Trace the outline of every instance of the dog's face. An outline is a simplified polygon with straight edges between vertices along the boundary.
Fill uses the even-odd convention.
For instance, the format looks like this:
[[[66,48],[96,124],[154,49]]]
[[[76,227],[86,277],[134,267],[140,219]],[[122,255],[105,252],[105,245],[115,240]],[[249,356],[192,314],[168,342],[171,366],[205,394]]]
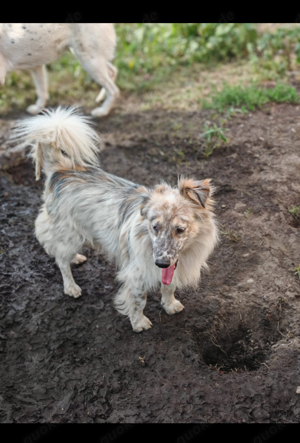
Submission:
[[[150,195],[149,199],[140,212],[148,221],[148,227],[153,247],[153,256],[155,264],[159,267],[164,268],[169,268],[169,271],[163,271],[166,283],[171,282],[178,260],[180,260],[180,253],[193,242],[193,238],[198,234],[201,227],[201,221],[207,212],[206,203],[211,191],[209,183],[209,180],[199,181],[181,179],[178,184],[178,189],[173,189],[169,186],[164,184],[156,186]]]

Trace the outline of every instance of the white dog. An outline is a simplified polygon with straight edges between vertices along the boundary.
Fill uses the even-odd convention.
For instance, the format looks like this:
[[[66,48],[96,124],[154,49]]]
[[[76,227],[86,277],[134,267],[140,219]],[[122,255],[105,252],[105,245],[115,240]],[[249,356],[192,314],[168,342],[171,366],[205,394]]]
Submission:
[[[87,123],[86,118],[78,115],[73,109],[58,109],[19,123],[13,137],[20,142],[19,149],[32,143],[32,155],[36,163],[36,174],[39,179],[41,167],[46,175],[44,202],[35,225],[37,238],[48,254],[54,256],[62,274],[65,294],[76,297],[81,296],[81,289],[75,282],[71,273],[70,262],[81,263],[87,258],[78,254],[84,244],[101,249],[111,260],[115,260],[119,269],[118,280],[123,284],[115,299],[116,306],[119,311],[129,316],[133,329],[138,332],[151,327],[151,322],[143,313],[146,302],[146,292],[161,284],[162,304],[167,314],[173,314],[182,310],[183,306],[174,296],[175,287],[197,286],[200,280],[200,272],[217,241],[218,235],[213,209],[212,190],[210,180],[196,181],[189,179],[180,179],[176,188],[163,183],[149,189],[103,171],[96,164],[97,136]]]
[[[35,83],[38,98],[35,104],[28,107],[27,111],[31,114],[37,114],[44,108],[49,97],[45,65],[57,59],[65,51],[70,48],[83,67],[99,85],[103,87],[96,100],[98,102],[106,98],[102,106],[94,109],[91,114],[96,117],[107,116],[120,92],[114,81],[118,71],[110,62],[114,57],[116,42],[116,37],[113,24],[98,23],[92,24],[75,23],[41,24],[21,24],[13,23],[11,24],[0,24],[0,85],[4,85],[6,73],[16,69],[30,69]]]

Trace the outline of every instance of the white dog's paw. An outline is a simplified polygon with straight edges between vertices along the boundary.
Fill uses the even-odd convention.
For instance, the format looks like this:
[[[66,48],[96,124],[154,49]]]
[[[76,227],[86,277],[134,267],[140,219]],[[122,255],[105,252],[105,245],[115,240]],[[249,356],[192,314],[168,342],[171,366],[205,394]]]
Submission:
[[[80,264],[86,261],[87,259],[87,257],[83,255],[79,254],[76,254],[72,260],[71,263],[78,264]]]
[[[91,111],[91,115],[94,117],[103,117],[108,115],[109,111],[109,110],[104,109],[101,107],[97,107],[99,108],[96,108]]]
[[[39,107],[38,106],[34,104],[27,107],[26,111],[30,114],[32,115],[36,115],[43,109]]]
[[[133,326],[133,330],[136,332],[140,332],[144,330],[150,329],[152,325],[151,321],[145,316],[143,316],[143,317],[140,321],[135,323]]]
[[[64,293],[75,298],[77,298],[81,296],[82,291],[80,287],[76,284],[74,284],[66,287],[64,287]]]
[[[105,88],[102,88],[96,99],[97,104],[98,103],[104,100],[106,96],[106,92]]]
[[[163,304],[163,306],[167,314],[172,315],[181,311],[185,308],[184,307],[179,300],[175,300],[173,303],[167,304]]]

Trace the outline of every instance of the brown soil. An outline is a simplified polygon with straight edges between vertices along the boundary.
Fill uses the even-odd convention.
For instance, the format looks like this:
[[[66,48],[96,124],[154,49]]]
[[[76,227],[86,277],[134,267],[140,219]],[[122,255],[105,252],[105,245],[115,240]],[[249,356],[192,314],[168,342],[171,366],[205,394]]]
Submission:
[[[81,266],[74,266],[74,278],[83,290],[83,296],[76,300],[63,294],[61,275],[52,258],[48,257],[35,238],[34,223],[41,201],[43,182],[35,182],[31,161],[15,162],[0,172],[0,359],[0,421],[8,422],[298,422],[300,415],[300,396],[295,393],[299,383],[299,353],[300,281],[294,270],[300,263],[300,220],[287,210],[300,205],[299,108],[289,105],[273,105],[251,114],[235,116],[227,122],[230,143],[217,149],[207,159],[203,154],[204,147],[199,135],[212,115],[207,112],[169,112],[162,110],[139,112],[119,110],[96,124],[106,144],[99,160],[105,170],[150,187],[163,179],[175,186],[179,174],[200,178],[211,177],[217,188],[216,209],[222,240],[209,261],[210,271],[204,273],[199,289],[177,291],[177,297],[185,306],[184,312],[169,317],[159,305],[160,293],[149,294],[145,312],[153,324],[152,329],[139,334],[133,332],[129,321],[114,310],[111,297],[116,293],[115,267],[91,250],[85,250],[89,260]],[[3,131],[0,140],[6,140],[8,133]]]

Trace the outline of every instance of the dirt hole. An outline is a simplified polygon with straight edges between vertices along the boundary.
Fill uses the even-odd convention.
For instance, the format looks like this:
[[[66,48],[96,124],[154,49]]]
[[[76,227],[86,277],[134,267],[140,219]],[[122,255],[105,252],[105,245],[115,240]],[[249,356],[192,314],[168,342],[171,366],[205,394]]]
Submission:
[[[278,327],[279,313],[275,309],[273,314],[267,313],[268,314],[260,313],[259,317],[259,321],[254,322],[253,320],[247,323],[240,322],[234,324],[234,321],[228,322],[227,326],[220,329],[214,327],[207,331],[200,333],[196,333],[196,339],[204,363],[212,369],[225,372],[255,371],[268,360],[271,352],[271,346],[277,342],[281,337]]]
[[[212,338],[209,341],[205,347],[202,354],[204,362],[208,365],[224,372],[241,371],[252,371],[258,369],[267,358],[268,351],[251,338],[252,336],[251,330],[247,330],[241,327],[241,329],[232,334],[228,339],[227,343],[225,343],[223,338],[221,345]]]

